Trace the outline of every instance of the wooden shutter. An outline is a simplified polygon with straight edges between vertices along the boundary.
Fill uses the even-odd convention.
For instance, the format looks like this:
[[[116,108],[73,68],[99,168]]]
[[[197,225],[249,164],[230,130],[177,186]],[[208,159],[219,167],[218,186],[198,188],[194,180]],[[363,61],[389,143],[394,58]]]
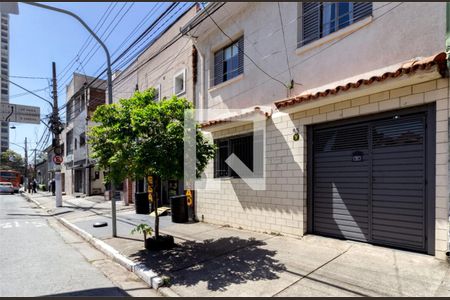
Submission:
[[[303,11],[302,22],[303,26],[302,35],[302,40],[299,44],[302,46],[320,38],[320,9],[321,3],[305,2],[303,4]]]
[[[372,2],[354,2],[353,5],[353,22],[355,22],[368,16],[372,14]]]
[[[244,70],[244,37],[242,36],[238,41],[238,46],[239,50],[238,55],[238,74],[242,74]]]
[[[214,56],[214,85],[217,85],[223,82],[223,50],[220,50],[216,52]]]

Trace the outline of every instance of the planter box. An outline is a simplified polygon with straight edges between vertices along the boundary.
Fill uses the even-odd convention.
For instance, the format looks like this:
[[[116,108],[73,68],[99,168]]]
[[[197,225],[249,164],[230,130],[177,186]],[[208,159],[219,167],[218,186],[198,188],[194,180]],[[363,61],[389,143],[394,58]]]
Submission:
[[[173,236],[167,235],[160,235],[156,240],[155,237],[147,238],[145,241],[145,248],[148,250],[163,250],[172,248],[174,245],[174,240]]]

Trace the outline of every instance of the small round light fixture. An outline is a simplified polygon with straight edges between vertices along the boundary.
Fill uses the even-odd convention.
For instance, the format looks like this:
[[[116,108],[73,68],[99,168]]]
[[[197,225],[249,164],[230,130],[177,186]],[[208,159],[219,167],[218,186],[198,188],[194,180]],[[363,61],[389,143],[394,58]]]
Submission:
[[[392,118],[395,120],[399,119],[401,117],[398,115],[396,115]]]
[[[294,132],[293,139],[294,141],[298,141],[300,137],[298,128],[294,128],[293,131]]]

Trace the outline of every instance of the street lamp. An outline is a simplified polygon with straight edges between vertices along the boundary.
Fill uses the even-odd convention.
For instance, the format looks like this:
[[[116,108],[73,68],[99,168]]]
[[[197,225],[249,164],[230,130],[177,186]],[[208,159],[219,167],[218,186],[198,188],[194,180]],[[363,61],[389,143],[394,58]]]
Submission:
[[[96,34],[89,27],[80,17],[73,13],[69,11],[62,9],[42,4],[38,3],[28,2],[22,2],[22,3],[42,8],[66,14],[74,18],[80,22],[83,26],[95,39],[99,43],[103,49],[106,55],[107,63],[107,75],[108,97],[108,104],[112,104],[112,82],[111,61],[110,54],[106,46]],[[116,204],[114,198],[114,193],[111,200],[112,212],[112,233],[113,237],[117,237],[116,220]],[[60,172],[59,174],[59,180],[60,178]],[[113,186],[114,184],[110,185]]]

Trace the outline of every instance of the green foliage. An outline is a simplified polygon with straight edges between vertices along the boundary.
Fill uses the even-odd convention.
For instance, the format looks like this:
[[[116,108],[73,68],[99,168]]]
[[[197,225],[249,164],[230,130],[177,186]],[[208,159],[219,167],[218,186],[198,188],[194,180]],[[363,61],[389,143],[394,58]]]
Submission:
[[[12,150],[8,149],[1,154],[0,159],[0,169],[7,170],[13,170],[17,171],[24,172],[25,168],[24,160],[20,154]]]
[[[131,234],[139,233],[144,234],[144,240],[148,234],[150,236],[152,234],[153,230],[150,226],[144,223],[142,223],[138,225],[131,231]]]
[[[120,99],[118,103],[98,106],[92,119],[99,124],[93,127],[89,133],[89,141],[92,147],[94,157],[102,168],[108,170],[107,181],[119,182],[128,177],[144,177],[150,175],[159,176],[162,180],[183,178],[184,164],[184,111],[193,108],[192,103],[183,98],[174,97],[160,101],[154,101],[155,92],[153,88],[143,92],[137,92],[130,99]],[[197,151],[197,177],[202,172],[210,159],[214,156],[215,148],[202,134],[197,123],[196,133]]]

